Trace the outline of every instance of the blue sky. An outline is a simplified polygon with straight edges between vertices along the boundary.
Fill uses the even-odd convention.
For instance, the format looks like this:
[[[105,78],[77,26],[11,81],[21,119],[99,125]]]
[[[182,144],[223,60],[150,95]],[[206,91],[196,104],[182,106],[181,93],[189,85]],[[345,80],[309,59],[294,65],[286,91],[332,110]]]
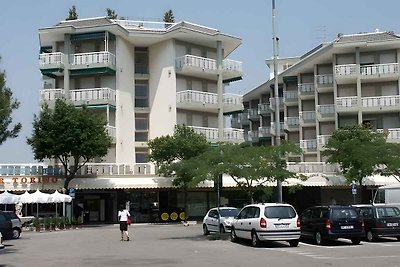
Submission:
[[[13,115],[14,121],[23,123],[23,129],[18,138],[8,140],[0,146],[0,163],[23,163],[34,162],[31,149],[26,143],[26,138],[31,135],[33,115],[39,113],[39,92],[41,85],[41,78],[38,66],[38,55],[39,49],[38,28],[51,26],[66,18],[70,7],[76,5],[79,18],[104,16],[108,7],[115,10],[118,15],[134,20],[161,21],[165,11],[172,8],[176,21],[184,20],[216,28],[225,33],[242,38],[242,45],[229,58],[243,62],[244,74],[243,80],[226,87],[226,91],[242,94],[252,89],[267,79],[269,73],[264,60],[272,57],[271,0],[253,0],[249,1],[229,0],[204,0],[200,1],[182,0],[113,1],[99,0],[52,1],[34,0],[16,0],[3,3],[0,13],[0,54],[2,58],[0,66],[7,74],[7,86],[12,89],[15,97],[21,102],[21,106]],[[291,0],[276,0],[277,24],[277,34],[280,39],[279,52],[281,57],[301,55],[320,43],[333,40],[338,33],[348,34],[362,32],[369,32],[379,29],[400,33],[398,15],[400,8],[400,0],[309,0],[305,1]]]

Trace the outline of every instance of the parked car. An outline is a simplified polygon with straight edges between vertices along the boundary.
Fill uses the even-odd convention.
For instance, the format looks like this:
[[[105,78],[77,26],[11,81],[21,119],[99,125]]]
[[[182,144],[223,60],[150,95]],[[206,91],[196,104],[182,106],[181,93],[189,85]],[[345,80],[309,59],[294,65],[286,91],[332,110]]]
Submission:
[[[13,232],[12,237],[14,239],[18,239],[20,236],[22,228],[22,224],[21,220],[14,212],[10,211],[4,211],[4,212],[10,219],[12,223],[12,228]]]
[[[7,213],[2,211],[0,211],[0,231],[4,239],[8,238],[12,238],[13,234],[12,224],[11,219]]]
[[[240,238],[252,240],[251,241],[252,246],[259,246],[262,241],[289,241],[290,246],[294,247],[298,246],[300,235],[300,222],[296,210],[290,204],[274,203],[264,203],[262,204],[253,204],[245,206],[239,213],[232,223],[231,236],[231,240],[234,242]]]
[[[364,222],[357,212],[356,208],[349,206],[317,206],[306,209],[301,215],[301,236],[304,238],[314,239],[317,245],[322,245],[327,240],[334,240],[340,238],[350,239],[353,244],[359,244],[361,239],[365,235],[364,228]]]
[[[365,227],[365,237],[367,241],[371,242],[380,237],[395,237],[400,241],[400,209],[392,205],[354,205],[357,209],[361,217],[363,218]]]
[[[220,207],[218,213],[218,208],[213,208],[208,211],[203,220],[203,235],[207,235],[211,232],[216,232],[220,231],[222,233],[227,232],[231,230],[231,222],[232,222],[234,218],[238,213],[238,209],[234,207]],[[219,222],[218,220],[219,217]]]

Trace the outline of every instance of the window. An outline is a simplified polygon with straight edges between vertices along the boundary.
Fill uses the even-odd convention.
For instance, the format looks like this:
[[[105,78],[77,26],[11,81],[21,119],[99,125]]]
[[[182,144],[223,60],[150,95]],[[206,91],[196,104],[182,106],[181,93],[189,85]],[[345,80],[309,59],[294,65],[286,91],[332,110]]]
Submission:
[[[148,133],[146,132],[136,132],[135,135],[135,141],[138,142],[147,142],[148,140]]]
[[[334,209],[332,212],[332,219],[354,219],[358,217],[355,209],[344,208],[342,209]]]
[[[146,163],[148,162],[147,155],[148,157],[148,152],[149,151],[145,150],[136,149],[135,158],[136,156],[136,163]]]
[[[361,217],[366,218],[371,218],[373,217],[372,208],[360,208],[360,212],[359,212],[361,216]]]
[[[148,129],[148,119],[147,115],[143,116],[144,117],[140,116],[137,115],[135,118],[135,127],[136,131],[147,131]]]
[[[147,74],[149,73],[148,68],[148,53],[147,48],[144,48],[138,47],[136,48],[135,49],[135,74]]]
[[[293,208],[289,206],[272,206],[270,207],[266,207],[264,213],[267,218],[273,218],[284,219],[293,218],[297,215],[296,214]]]
[[[379,207],[381,208],[377,208],[377,210],[378,218],[389,217],[391,217],[400,218],[400,210],[398,208],[392,207]]]
[[[142,81],[136,80],[135,83],[135,107],[144,108],[150,107],[149,106],[149,100],[148,102],[149,94],[148,81]]]

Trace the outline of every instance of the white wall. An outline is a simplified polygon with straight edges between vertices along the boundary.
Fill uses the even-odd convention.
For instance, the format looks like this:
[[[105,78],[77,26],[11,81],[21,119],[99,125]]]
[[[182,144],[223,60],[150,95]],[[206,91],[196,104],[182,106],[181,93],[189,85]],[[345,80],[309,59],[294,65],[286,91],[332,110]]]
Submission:
[[[174,40],[169,40],[159,44],[149,47],[149,69],[150,73],[149,88],[149,102],[150,106],[149,125],[149,139],[153,139],[156,137],[169,134],[173,134],[174,127],[177,121],[176,108],[176,77],[174,65],[175,57]]]
[[[101,76],[101,87],[106,88],[116,89],[115,88],[115,77],[113,76]]]
[[[134,67],[134,46],[121,38],[117,37],[116,44],[116,85],[117,93],[116,116],[117,137],[116,150],[116,163],[135,163],[134,142],[134,131],[135,127],[134,114]]]

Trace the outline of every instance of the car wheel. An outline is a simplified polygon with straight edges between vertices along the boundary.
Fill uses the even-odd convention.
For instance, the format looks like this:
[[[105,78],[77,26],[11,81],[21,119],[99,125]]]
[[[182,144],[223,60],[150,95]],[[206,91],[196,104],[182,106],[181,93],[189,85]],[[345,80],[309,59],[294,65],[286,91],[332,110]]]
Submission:
[[[16,228],[14,228],[12,234],[12,238],[14,239],[18,239],[20,237],[20,233],[21,233],[20,229]]]
[[[209,235],[210,232],[209,231],[206,225],[207,224],[203,224],[203,235]]]
[[[238,238],[237,239],[236,233],[234,228],[232,228],[231,231],[231,235],[230,235],[232,243],[233,242],[237,242]]]
[[[317,232],[315,235],[315,241],[317,245],[323,245],[324,243],[324,241],[320,232]]]
[[[253,247],[259,247],[260,245],[260,241],[258,237],[256,232],[254,230],[251,235],[251,243]]]
[[[352,238],[351,241],[353,245],[359,245],[360,243],[360,238]]]
[[[400,237],[398,235],[397,240],[400,241]]]
[[[291,247],[297,247],[299,243],[299,240],[293,240],[289,241],[290,248]]]
[[[372,231],[367,231],[366,236],[367,241],[369,242],[373,242],[375,240],[375,236],[374,238]]]
[[[220,233],[225,233],[225,229],[223,225],[221,223],[220,228]]]

